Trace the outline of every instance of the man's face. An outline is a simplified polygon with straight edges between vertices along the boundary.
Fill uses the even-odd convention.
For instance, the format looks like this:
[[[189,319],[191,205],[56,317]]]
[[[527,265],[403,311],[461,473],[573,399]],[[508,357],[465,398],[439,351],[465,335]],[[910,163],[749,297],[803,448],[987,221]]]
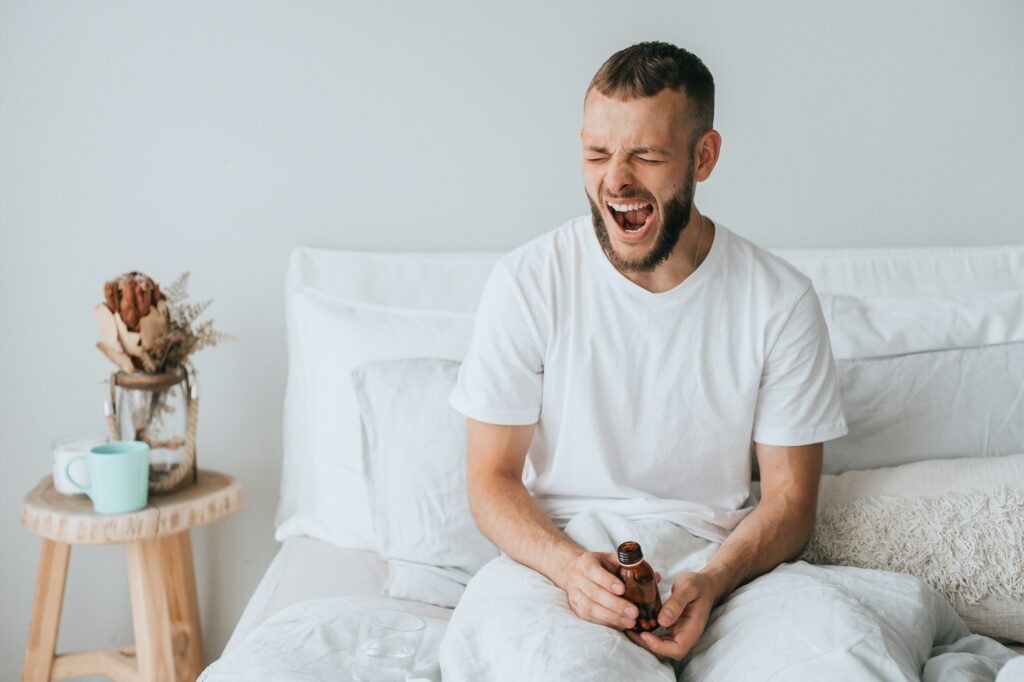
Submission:
[[[651,272],[669,257],[690,217],[692,203],[695,165],[691,136],[692,125],[687,120],[687,102],[684,94],[665,89],[655,96],[625,101],[604,96],[596,90],[590,91],[585,103],[583,128],[581,132],[585,188],[591,207],[595,232],[609,260],[621,272]]]

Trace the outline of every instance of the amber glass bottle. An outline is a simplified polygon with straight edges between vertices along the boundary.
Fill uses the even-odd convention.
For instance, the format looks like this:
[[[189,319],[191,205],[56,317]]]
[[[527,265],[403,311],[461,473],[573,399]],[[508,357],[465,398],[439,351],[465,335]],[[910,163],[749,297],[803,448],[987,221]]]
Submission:
[[[640,545],[634,541],[628,541],[620,544],[617,551],[619,563],[618,575],[625,585],[624,598],[636,605],[639,611],[634,631],[639,632],[653,631],[658,627],[657,618],[662,605],[654,572],[650,565],[644,560]]]

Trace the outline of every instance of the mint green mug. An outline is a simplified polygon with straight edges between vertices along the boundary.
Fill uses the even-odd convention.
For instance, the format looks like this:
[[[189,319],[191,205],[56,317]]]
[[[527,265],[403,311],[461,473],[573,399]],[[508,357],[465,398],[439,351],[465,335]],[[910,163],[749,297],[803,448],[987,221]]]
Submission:
[[[90,449],[89,454],[70,459],[65,466],[65,475],[72,484],[91,498],[95,511],[101,514],[116,514],[132,512],[144,508],[148,501],[149,445],[140,441],[118,441],[96,446]],[[71,477],[70,468],[77,460],[85,460],[89,474],[90,486],[82,486]]]

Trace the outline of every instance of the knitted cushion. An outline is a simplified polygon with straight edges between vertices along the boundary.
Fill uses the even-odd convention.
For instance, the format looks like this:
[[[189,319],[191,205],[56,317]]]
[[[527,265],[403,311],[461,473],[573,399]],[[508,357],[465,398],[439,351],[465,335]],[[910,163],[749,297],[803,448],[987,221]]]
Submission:
[[[893,467],[822,476],[816,530],[801,558],[812,563],[853,566],[907,573],[923,579],[948,599],[973,632],[1014,641],[1024,642],[1024,454],[986,459],[931,460]]]

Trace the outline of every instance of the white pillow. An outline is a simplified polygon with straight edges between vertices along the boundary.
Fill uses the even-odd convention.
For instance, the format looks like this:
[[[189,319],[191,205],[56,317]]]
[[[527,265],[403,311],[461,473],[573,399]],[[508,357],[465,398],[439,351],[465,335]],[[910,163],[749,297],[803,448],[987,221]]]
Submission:
[[[369,362],[353,370],[352,379],[361,412],[363,432],[363,450],[375,531],[380,542],[379,551],[389,564],[389,575],[382,591],[389,597],[412,599],[454,608],[469,578],[500,552],[479,531],[469,509],[466,480],[466,418],[450,407],[447,398],[456,383],[460,363],[442,359],[411,359]]]
[[[865,296],[911,297],[926,296],[946,298],[972,295],[990,292],[1024,290],[1024,245],[1001,245],[997,246],[943,247],[869,247],[777,249],[773,251],[810,277],[817,291]]]
[[[907,573],[919,577],[946,596],[973,632],[1015,641],[1024,640],[1024,453],[1005,457],[922,461],[896,467],[821,476],[817,525],[802,558],[813,563],[845,565]]]
[[[1015,290],[954,297],[898,297],[858,296],[824,293],[819,294],[829,333],[834,358],[838,360],[888,356],[944,349],[974,347],[1024,340],[1024,292]]]
[[[365,482],[358,405],[352,388],[351,373],[355,366],[372,359],[393,359],[426,354],[439,358],[461,359],[467,351],[475,313],[404,309],[336,299],[314,290],[300,289],[289,297],[290,370],[285,411],[285,463],[282,475],[282,498],[280,510],[288,510],[275,535],[278,540],[302,534],[348,549],[376,549]]]
[[[992,457],[1024,452],[1024,341],[976,348],[965,348],[859,360],[840,360],[836,362],[843,409],[849,428],[847,436],[825,443],[824,473],[833,474],[849,470],[892,466],[928,459],[967,457]]]

